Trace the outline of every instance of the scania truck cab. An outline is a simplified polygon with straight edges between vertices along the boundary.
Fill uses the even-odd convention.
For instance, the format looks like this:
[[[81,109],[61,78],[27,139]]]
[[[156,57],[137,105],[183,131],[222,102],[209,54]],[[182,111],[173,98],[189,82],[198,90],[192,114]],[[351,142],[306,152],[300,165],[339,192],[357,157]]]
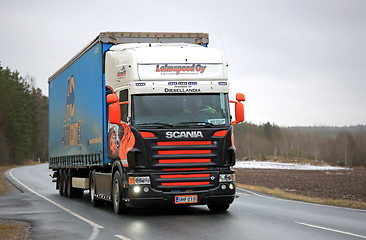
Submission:
[[[98,86],[100,86],[102,107],[101,136],[93,141],[100,141],[100,161],[96,164],[83,158],[74,164],[71,157],[68,165],[63,165],[60,157],[50,157],[50,168],[54,169],[57,186],[61,195],[71,195],[89,188],[93,205],[97,206],[104,201],[112,201],[116,215],[120,213],[127,207],[139,207],[192,204],[207,205],[211,211],[225,211],[235,199],[235,173],[232,167],[235,163],[235,151],[233,133],[233,125],[244,120],[244,110],[242,102],[246,100],[243,94],[238,93],[235,101],[229,101],[229,85],[227,71],[227,63],[220,51],[207,47],[209,34],[193,33],[188,36],[180,34],[169,34],[165,37],[157,37],[152,33],[135,33],[123,41],[110,35],[122,37],[123,33],[103,33],[97,42],[102,42],[103,54],[103,72]],[[92,117],[86,116],[90,113],[86,111],[84,117],[73,121],[85,125]],[[230,115],[230,102],[235,104],[235,122]],[[84,88],[77,91],[88,91],[88,80],[84,79]],[[78,124],[72,135],[78,136]],[[66,111],[71,112],[71,104],[68,108],[66,96]],[[96,52],[95,46],[84,50]],[[73,81],[77,81],[76,76],[72,75]]]

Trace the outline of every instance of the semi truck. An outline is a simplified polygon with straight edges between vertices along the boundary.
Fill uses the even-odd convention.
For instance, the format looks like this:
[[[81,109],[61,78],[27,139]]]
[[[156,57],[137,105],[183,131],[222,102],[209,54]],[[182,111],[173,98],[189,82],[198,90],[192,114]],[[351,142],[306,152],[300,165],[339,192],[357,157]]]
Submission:
[[[85,190],[89,190],[91,204],[96,207],[106,202],[111,202],[115,213],[120,215],[129,207],[142,207],[176,205],[207,205],[210,211],[226,211],[235,198],[235,173],[232,168],[235,163],[235,152],[233,130],[235,124],[244,121],[244,94],[237,92],[235,101],[229,100],[228,64],[221,52],[208,46],[210,36],[206,33],[130,32],[102,32],[92,41],[49,78],[49,167],[53,172],[52,178],[60,195],[71,198],[82,198]],[[234,103],[235,121],[230,114],[230,103]]]

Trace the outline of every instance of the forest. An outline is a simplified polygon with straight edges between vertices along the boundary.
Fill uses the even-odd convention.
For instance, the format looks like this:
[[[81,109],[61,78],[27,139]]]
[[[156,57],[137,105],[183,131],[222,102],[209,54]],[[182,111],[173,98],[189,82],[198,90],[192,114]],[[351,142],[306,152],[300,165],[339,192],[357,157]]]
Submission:
[[[307,127],[280,127],[268,122],[260,125],[249,123],[243,123],[237,124],[234,128],[234,139],[237,152],[237,159],[244,160],[249,159],[264,160],[282,158],[293,160],[300,158],[304,158],[327,163],[332,165],[349,166],[366,166],[366,125],[362,125],[345,127],[329,127],[325,126]]]
[[[274,124],[268,123],[258,125],[248,122],[237,124],[234,128],[234,137],[238,160],[245,160],[249,159],[264,160],[281,158],[290,159],[305,158],[328,163],[334,165],[353,166],[366,165],[366,125],[343,127],[329,127],[325,126],[309,127],[280,127]],[[8,68],[3,68],[0,64],[0,165],[17,164],[23,164],[29,160],[46,162],[48,154],[48,98],[42,94],[41,90],[35,86],[35,79],[29,76],[23,77],[16,71],[12,71]]]
[[[35,79],[29,76],[21,77],[17,71],[13,71],[8,68],[3,68],[0,64],[0,165],[19,164],[23,164],[29,160],[39,161],[43,162],[47,160],[48,152],[48,98],[43,95],[40,89],[35,87]]]

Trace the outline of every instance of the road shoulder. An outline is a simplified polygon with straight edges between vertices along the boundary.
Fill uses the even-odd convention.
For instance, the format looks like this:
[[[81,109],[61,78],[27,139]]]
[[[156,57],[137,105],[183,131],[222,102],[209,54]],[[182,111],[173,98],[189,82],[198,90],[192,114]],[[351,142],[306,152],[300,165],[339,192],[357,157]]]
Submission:
[[[28,222],[20,220],[10,219],[4,218],[0,218],[0,239],[16,240],[27,239],[30,233],[31,224]],[[22,192],[5,177],[5,171],[18,166],[0,166],[0,199],[6,196],[10,195],[21,194]]]

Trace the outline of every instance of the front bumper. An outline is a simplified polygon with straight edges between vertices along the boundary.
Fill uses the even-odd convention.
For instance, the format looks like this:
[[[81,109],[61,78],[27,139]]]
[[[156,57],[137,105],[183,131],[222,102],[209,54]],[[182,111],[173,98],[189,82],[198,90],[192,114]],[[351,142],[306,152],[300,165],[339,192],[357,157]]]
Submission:
[[[196,202],[192,203],[181,203],[178,205],[205,205],[211,203],[225,203],[230,204],[234,201],[235,197],[235,182],[230,182],[228,183],[221,183],[215,188],[207,190],[202,190],[194,191],[190,190],[180,191],[173,191],[168,192],[157,190],[148,185],[139,185],[140,188],[138,192],[134,189],[137,185],[128,188],[129,198],[125,199],[127,207],[140,207],[157,206],[176,205],[175,201],[176,197],[183,196],[197,196]]]

